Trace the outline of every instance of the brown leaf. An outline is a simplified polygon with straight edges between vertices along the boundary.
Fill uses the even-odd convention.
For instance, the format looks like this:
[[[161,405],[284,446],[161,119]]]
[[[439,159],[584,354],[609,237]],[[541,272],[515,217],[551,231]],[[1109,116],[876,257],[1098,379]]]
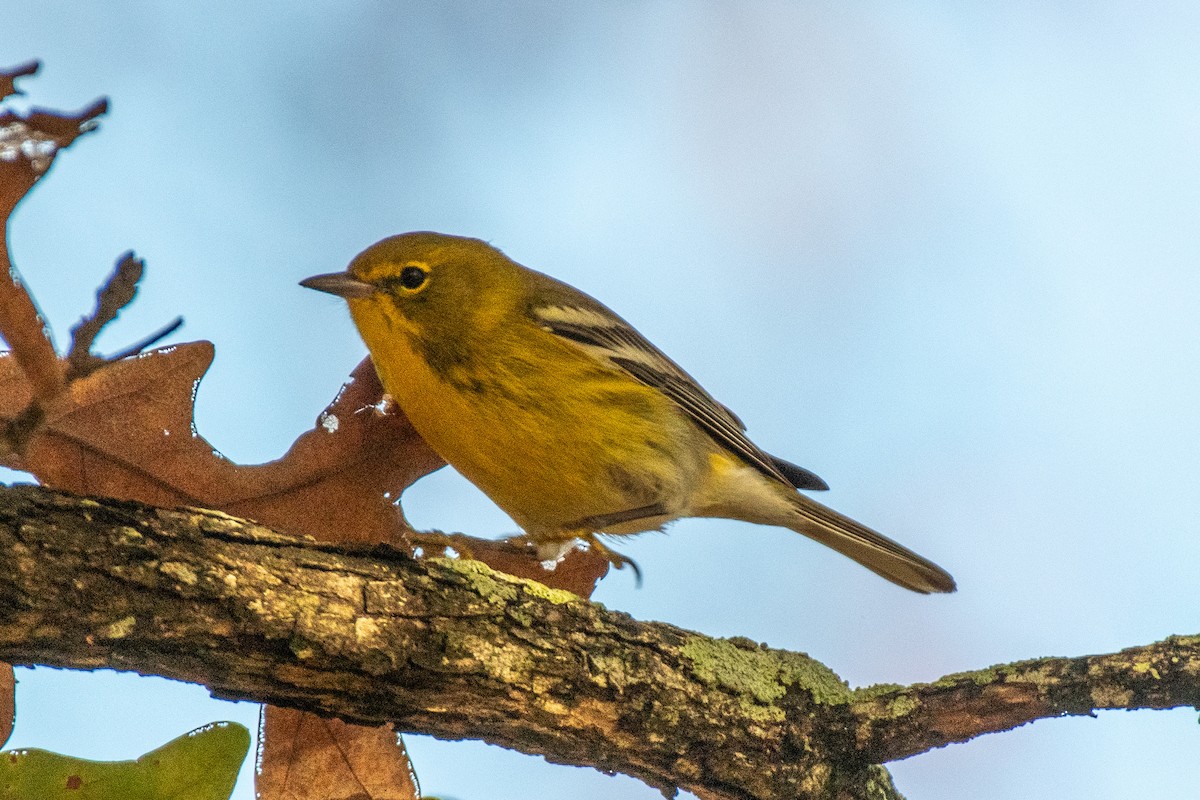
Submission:
[[[107,100],[102,98],[74,114],[67,114],[35,108],[25,115],[7,111],[0,113],[0,212],[5,220],[15,206],[28,191],[47,171],[61,150],[69,146],[81,135],[95,130],[97,117],[107,112]],[[0,81],[10,80],[15,76],[11,73],[0,73]]]
[[[0,663],[0,747],[4,744],[11,735],[15,720],[15,675],[11,665]]]
[[[419,800],[419,790],[406,753],[391,726],[365,727],[289,709],[267,706],[264,711],[263,733],[256,787],[260,798],[277,800]]]
[[[241,466],[229,461],[192,430],[193,391],[213,359],[212,343],[198,342],[159,350],[117,362],[70,385],[57,403],[48,409],[44,425],[30,441],[23,457],[14,455],[2,460],[8,466],[32,472],[47,486],[81,493],[98,494],[166,506],[196,505],[250,518],[284,531],[331,541],[381,542],[391,540],[406,528],[400,510],[392,502],[411,482],[443,464],[397,410],[380,410],[382,390],[368,361],[360,365],[312,430],[302,435],[281,459],[263,465]],[[30,390],[10,356],[0,356],[0,419],[25,405]]]
[[[50,167],[58,153],[80,135],[95,128],[95,119],[107,109],[107,101],[102,100],[74,115],[36,110],[25,116],[10,112],[0,113],[0,225],[7,226],[8,217],[19,202]],[[64,374],[35,305],[16,277],[6,247],[0,249],[0,333],[14,351],[17,361],[27,374],[39,401],[49,402],[62,387]],[[0,74],[0,93],[11,94],[14,78],[37,71],[36,61]]]
[[[15,86],[15,79],[35,74],[40,68],[40,61],[33,60],[20,65],[0,71],[0,99],[16,94],[22,94]]]

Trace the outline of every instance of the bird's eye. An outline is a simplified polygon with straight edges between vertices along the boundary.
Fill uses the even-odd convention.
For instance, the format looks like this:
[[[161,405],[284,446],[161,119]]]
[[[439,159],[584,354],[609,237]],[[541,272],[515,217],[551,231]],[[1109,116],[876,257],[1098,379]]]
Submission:
[[[407,266],[401,272],[399,276],[399,283],[405,288],[411,290],[417,289],[423,285],[427,279],[428,273],[424,270],[415,266]]]

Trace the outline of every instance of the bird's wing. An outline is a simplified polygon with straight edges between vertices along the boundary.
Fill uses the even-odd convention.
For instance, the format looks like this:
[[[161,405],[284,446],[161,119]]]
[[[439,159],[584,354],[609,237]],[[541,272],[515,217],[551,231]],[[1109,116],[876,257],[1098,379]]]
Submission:
[[[603,307],[585,307],[577,305],[549,305],[531,309],[531,313],[542,328],[577,346],[594,358],[623,371],[638,381],[660,391],[677,405],[696,424],[722,446],[769,477],[796,488],[823,489],[827,487],[821,479],[809,471],[768,455],[747,438],[744,425],[736,415],[706,392],[694,379],[625,321]]]

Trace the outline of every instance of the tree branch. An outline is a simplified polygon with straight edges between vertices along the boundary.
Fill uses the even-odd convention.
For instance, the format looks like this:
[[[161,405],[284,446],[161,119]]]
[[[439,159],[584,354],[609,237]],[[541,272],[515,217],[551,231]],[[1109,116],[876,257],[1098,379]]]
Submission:
[[[412,559],[392,549],[329,545],[297,540],[216,512],[193,509],[169,511],[127,502],[87,499],[26,487],[0,490],[0,657],[17,664],[127,669],[205,684],[218,696],[259,701],[452,739],[477,738],[560,762],[624,772],[665,791],[684,787],[705,799],[898,797],[878,763],[1043,716],[1087,712],[1092,708],[1192,705],[1197,702],[1200,667],[1196,639],[1176,639],[1139,650],[1088,659],[1030,662],[949,678],[929,686],[869,688],[852,693],[829,669],[801,654],[772,650],[742,639],[716,640],[660,623],[642,623],[566,593],[492,572],[477,562]]]
[[[1091,715],[1103,709],[1164,709],[1182,706],[1200,707],[1200,636],[1172,636],[1163,641],[1110,654],[1069,658],[1042,658],[947,676],[934,683],[900,687],[874,687],[857,692],[858,699],[852,705],[854,715],[862,721],[856,736],[857,746],[868,760],[880,762],[900,759],[952,743],[966,741],[982,734],[1008,730],[1038,719],[1066,716]]]

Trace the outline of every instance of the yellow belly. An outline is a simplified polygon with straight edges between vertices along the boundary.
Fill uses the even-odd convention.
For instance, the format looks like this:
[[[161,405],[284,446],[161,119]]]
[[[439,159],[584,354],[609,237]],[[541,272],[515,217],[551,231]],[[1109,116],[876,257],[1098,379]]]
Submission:
[[[408,337],[394,333],[367,341],[382,382],[429,445],[502,508],[535,540],[556,539],[582,532],[571,523],[662,502],[669,513],[639,528],[636,524],[623,526],[621,532],[650,529],[686,512],[706,458],[695,439],[699,432],[666,397],[548,335],[535,345],[549,350],[530,350],[523,338],[519,352],[505,352],[501,341],[481,369],[478,362],[435,372],[414,350]],[[552,373],[541,366],[549,360],[554,366]]]

